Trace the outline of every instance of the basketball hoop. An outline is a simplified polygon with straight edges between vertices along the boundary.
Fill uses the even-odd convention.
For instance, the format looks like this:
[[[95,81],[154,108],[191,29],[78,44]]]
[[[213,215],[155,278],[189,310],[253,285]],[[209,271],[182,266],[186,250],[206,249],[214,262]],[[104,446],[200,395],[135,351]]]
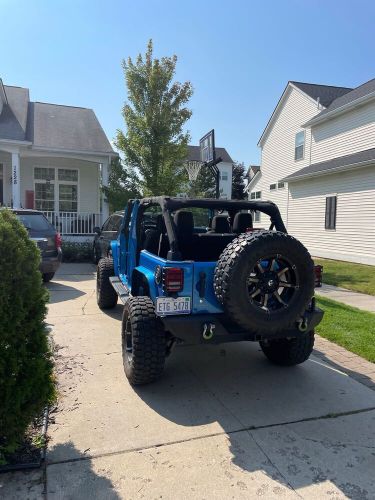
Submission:
[[[200,170],[203,163],[200,161],[187,161],[184,166],[188,174],[189,180],[194,182],[197,178]]]

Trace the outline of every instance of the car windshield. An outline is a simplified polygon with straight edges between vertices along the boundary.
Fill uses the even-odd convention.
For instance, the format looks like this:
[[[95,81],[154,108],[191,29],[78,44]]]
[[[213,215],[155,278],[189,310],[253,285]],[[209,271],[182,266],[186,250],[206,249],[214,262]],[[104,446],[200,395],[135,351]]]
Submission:
[[[16,214],[18,219],[28,230],[39,231],[50,230],[50,225],[46,218],[41,214]]]

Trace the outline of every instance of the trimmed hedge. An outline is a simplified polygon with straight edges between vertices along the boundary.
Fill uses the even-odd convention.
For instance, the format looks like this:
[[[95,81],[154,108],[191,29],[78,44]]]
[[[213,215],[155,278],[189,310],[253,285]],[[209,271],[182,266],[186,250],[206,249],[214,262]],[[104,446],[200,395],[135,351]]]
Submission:
[[[39,271],[40,255],[35,243],[29,239],[27,231],[11,211],[5,209],[0,211],[0,462],[4,462],[6,454],[15,451],[28,426],[54,396],[53,365],[45,327],[46,305],[49,296],[42,283],[41,273]]]
[[[93,247],[92,243],[88,242],[81,242],[83,243],[75,242],[62,241],[62,246],[63,262],[88,262],[93,260]]]

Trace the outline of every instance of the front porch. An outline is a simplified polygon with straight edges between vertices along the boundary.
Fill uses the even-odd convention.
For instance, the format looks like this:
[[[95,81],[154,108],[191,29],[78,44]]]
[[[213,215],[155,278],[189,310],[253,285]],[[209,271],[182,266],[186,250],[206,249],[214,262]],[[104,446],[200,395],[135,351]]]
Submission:
[[[109,215],[108,205],[102,195],[101,186],[106,184],[108,178],[109,158],[83,155],[43,153],[37,153],[28,149],[8,150],[0,146],[0,206],[6,206],[14,208],[28,208],[42,211],[59,232],[70,240],[81,240],[94,234],[94,228],[101,225]]]

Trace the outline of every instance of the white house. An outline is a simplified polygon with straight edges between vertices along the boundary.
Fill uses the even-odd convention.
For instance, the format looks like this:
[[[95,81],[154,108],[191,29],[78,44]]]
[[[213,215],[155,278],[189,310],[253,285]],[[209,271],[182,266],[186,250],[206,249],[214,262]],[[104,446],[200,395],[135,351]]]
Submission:
[[[278,205],[289,232],[303,242],[314,256],[375,265],[375,79],[354,89],[296,82],[291,81],[287,85],[258,143],[261,148],[261,169],[254,171],[247,187],[250,199],[272,200]],[[263,220],[257,215],[257,226],[262,227]]]
[[[108,205],[101,195],[100,184],[106,185],[108,178],[108,168],[112,157],[116,156],[93,110],[85,108],[30,101],[28,88],[5,86],[0,78],[0,206],[33,208],[44,211],[52,223],[64,234],[87,235],[108,216]]]
[[[220,173],[220,180],[219,182],[220,198],[231,199],[232,195],[232,177],[233,161],[226,149],[219,147],[215,147],[216,158],[222,157],[222,161],[217,165],[219,169]],[[188,148],[188,161],[200,161],[201,159],[199,146],[189,145]],[[212,175],[210,171],[207,175]]]

